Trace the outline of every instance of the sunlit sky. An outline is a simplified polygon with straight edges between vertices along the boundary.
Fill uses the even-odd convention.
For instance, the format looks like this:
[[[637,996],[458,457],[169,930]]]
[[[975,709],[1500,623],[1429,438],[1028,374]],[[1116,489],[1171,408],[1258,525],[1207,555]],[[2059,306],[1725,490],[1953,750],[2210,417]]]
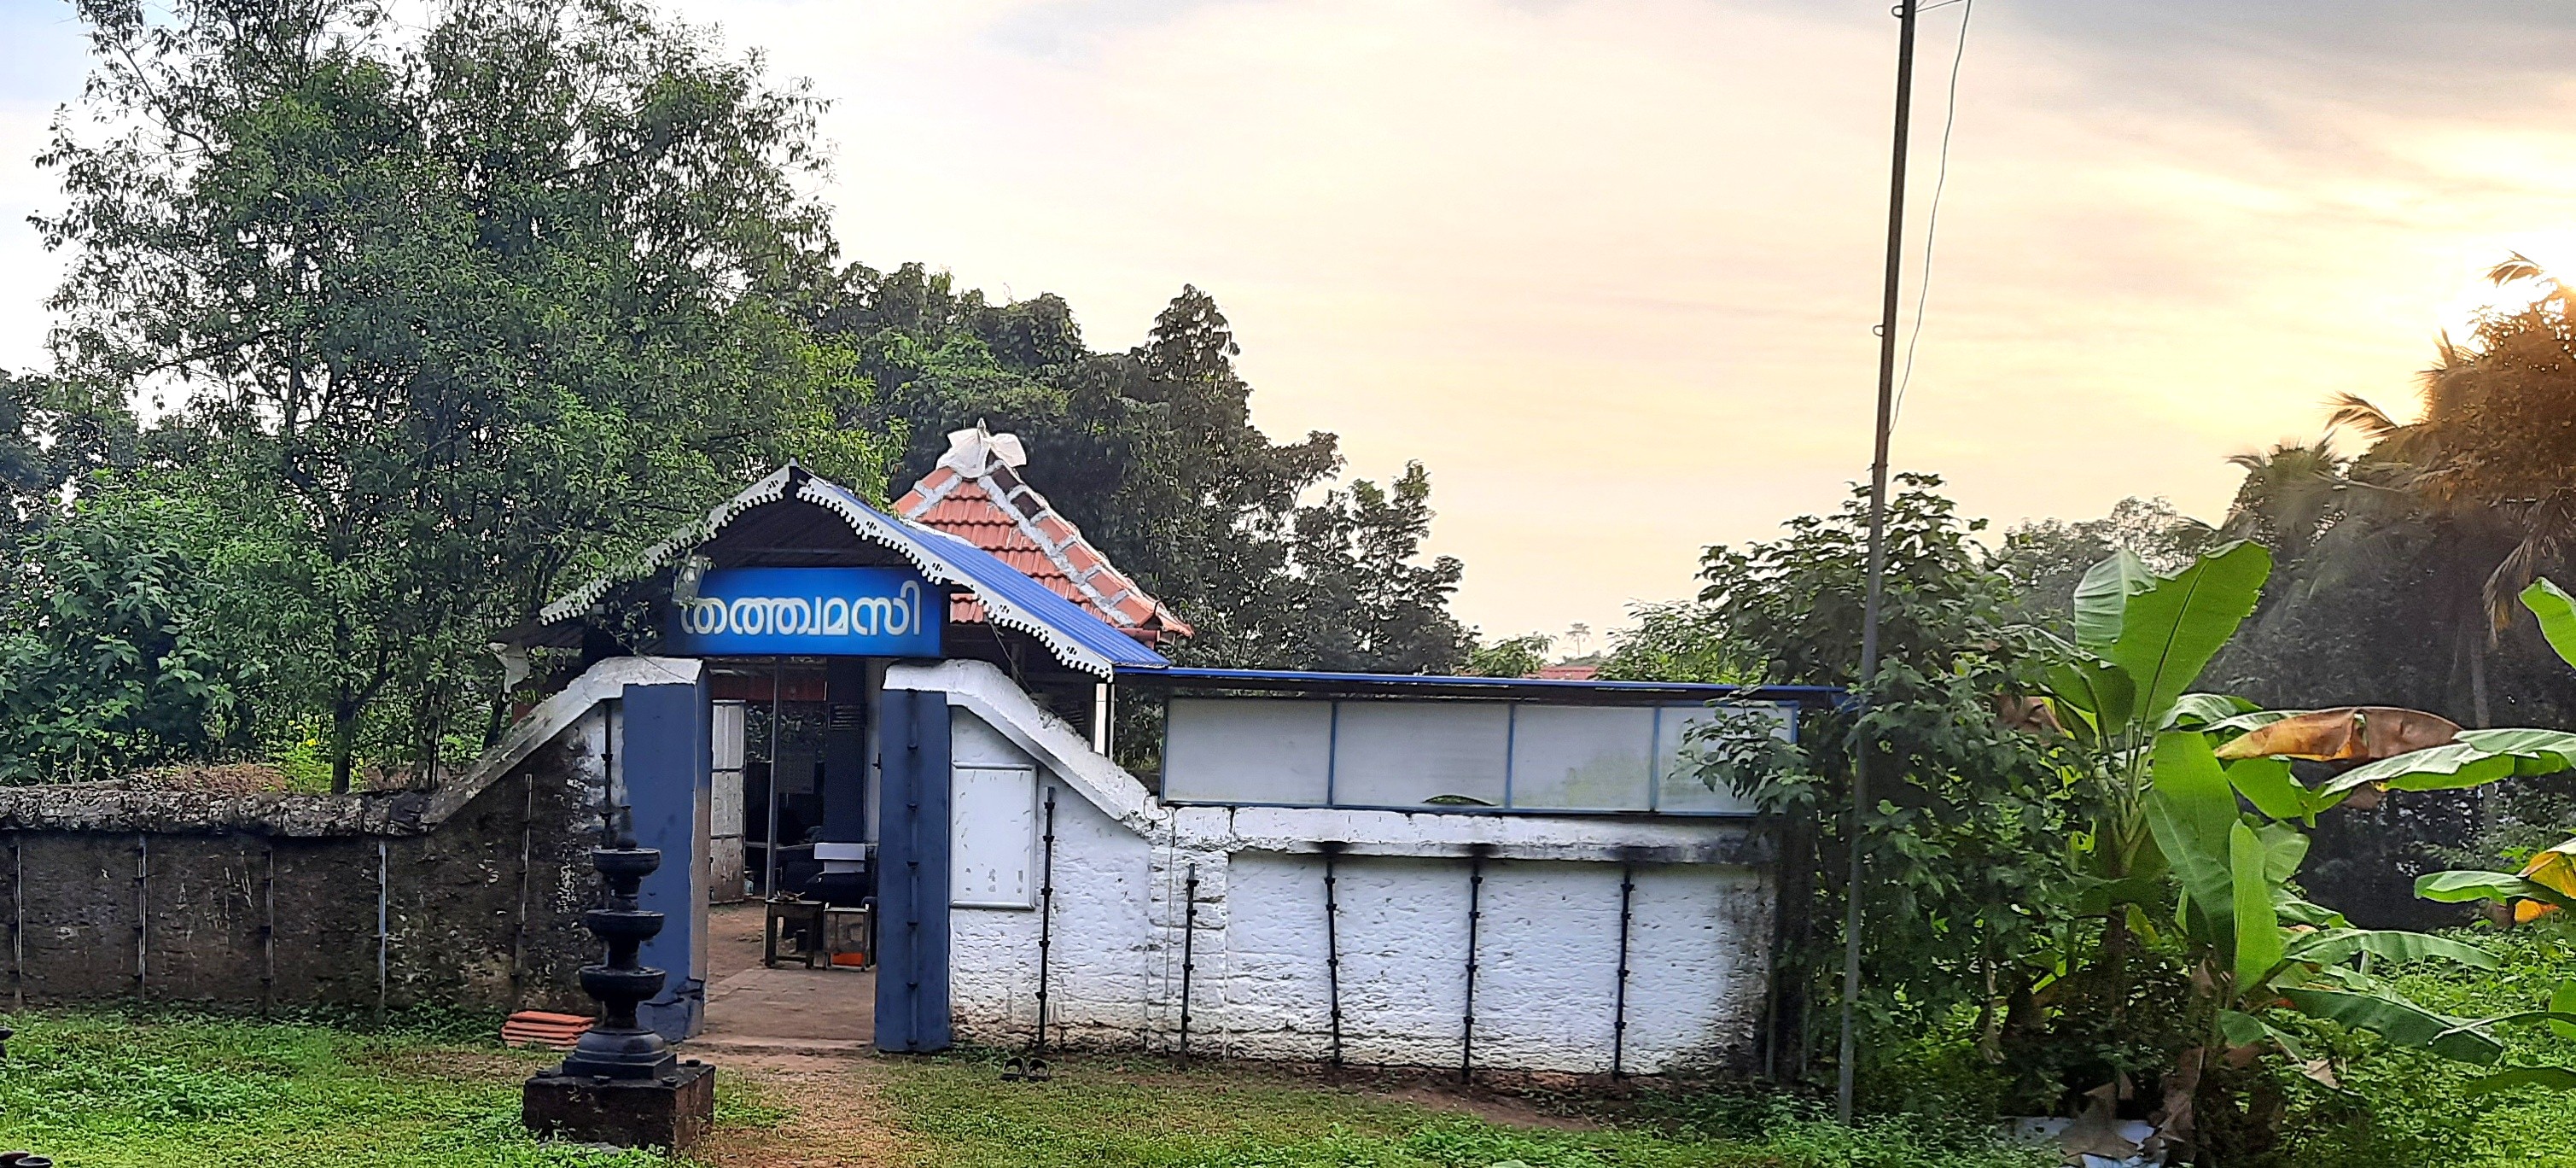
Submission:
[[[1788,515],[1830,507],[1866,469],[1895,31],[1886,0],[1146,2],[1142,0],[693,0],[676,8],[827,96],[838,169],[826,187],[847,256],[880,266],[918,259],[998,296],[1066,295],[1098,348],[1131,345],[1184,282],[1212,290],[1236,325],[1259,424],[1276,436],[1338,432],[1355,475],[1378,477],[1422,459],[1434,476],[1435,547],[1468,563],[1458,610],[1490,635],[1617,625],[1628,602],[1686,595],[1701,545],[1765,537]],[[2125,494],[2158,495],[2215,518],[2235,486],[2226,455],[2320,430],[2323,398],[2348,389],[2402,407],[2436,337],[2496,294],[2478,276],[2511,249],[2576,271],[2576,6],[2542,3],[1977,0],[1924,15],[1908,318],[1960,20],[1970,18],[1926,321],[1898,433],[1896,465],[1944,474],[1968,510],[1997,520],[2098,515]],[[42,364],[46,294],[61,269],[23,220],[59,197],[31,159],[87,67],[67,2],[0,0],[0,366]],[[1043,486],[1047,441],[1031,434],[1032,475]]]

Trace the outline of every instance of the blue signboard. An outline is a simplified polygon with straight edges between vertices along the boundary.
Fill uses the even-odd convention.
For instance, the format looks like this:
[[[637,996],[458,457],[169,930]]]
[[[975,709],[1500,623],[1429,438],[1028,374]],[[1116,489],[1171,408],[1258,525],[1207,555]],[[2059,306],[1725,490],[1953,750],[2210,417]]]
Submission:
[[[690,656],[835,655],[905,657],[939,657],[947,599],[920,574],[907,568],[719,568],[705,572],[695,599],[679,604],[669,652]]]

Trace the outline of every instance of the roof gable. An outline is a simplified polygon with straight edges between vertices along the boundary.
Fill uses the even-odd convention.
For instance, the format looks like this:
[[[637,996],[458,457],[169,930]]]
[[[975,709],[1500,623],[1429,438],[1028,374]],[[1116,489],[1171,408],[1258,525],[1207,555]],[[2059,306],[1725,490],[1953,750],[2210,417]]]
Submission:
[[[602,600],[611,589],[676,564],[737,521],[770,504],[791,501],[812,504],[838,517],[859,540],[894,553],[934,583],[957,587],[957,601],[971,602],[989,623],[1023,632],[1041,642],[1062,665],[1106,679],[1117,669],[1158,669],[1170,663],[1136,638],[964,539],[877,511],[847,489],[790,464],[711,510],[706,519],[683,527],[621,571],[604,574],[543,608],[539,621],[549,624],[578,618]]]
[[[893,506],[902,517],[951,535],[985,551],[1062,597],[1146,644],[1159,646],[1194,633],[1193,627],[1119,570],[1016,471],[1027,459],[1016,435],[993,435],[980,426],[950,433],[951,447],[935,467]],[[970,622],[985,619],[978,604],[962,596],[952,606],[952,620]]]

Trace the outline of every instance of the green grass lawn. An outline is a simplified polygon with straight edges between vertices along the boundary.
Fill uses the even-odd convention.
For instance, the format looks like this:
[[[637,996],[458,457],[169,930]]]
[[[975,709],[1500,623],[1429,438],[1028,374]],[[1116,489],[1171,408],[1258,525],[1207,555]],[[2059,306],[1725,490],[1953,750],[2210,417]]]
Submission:
[[[305,1164],[352,1168],[399,1165],[544,1166],[659,1164],[654,1156],[610,1156],[548,1148],[528,1138],[518,1125],[518,1080],[546,1058],[487,1045],[461,1047],[417,1034],[362,1035],[324,1027],[213,1020],[134,1021],[107,1014],[21,1013],[10,1020],[19,1030],[0,1069],[0,1145],[41,1151],[78,1168]]]
[[[759,1072],[726,1076],[718,1125],[750,1137],[711,1155],[724,1168],[789,1151],[817,1163],[841,1154],[829,1130],[805,1131],[791,1105],[881,1122],[901,1168],[1493,1168],[2037,1168],[2050,1158],[1986,1145],[1975,1126],[1896,1116],[1848,1131],[1823,1120],[1815,1104],[1778,1097],[1696,1093],[1609,1104],[1569,1099],[1545,1103],[1572,1128],[1496,1122],[1276,1069],[1099,1056],[1066,1058],[1046,1085],[1002,1084],[992,1058],[970,1052],[928,1059],[874,1060],[817,1073],[773,1104]],[[365,1168],[380,1165],[679,1167],[659,1156],[547,1147],[518,1127],[518,1080],[556,1056],[500,1049],[481,1024],[365,1033],[331,1026],[36,1010],[9,1018],[20,1031],[0,1069],[0,1147],[33,1147],[79,1168],[241,1165]],[[2286,1168],[2366,1164],[2405,1168],[2576,1168],[2576,1095],[2529,1091],[2470,1098],[2460,1089],[2473,1072],[2344,1036],[2344,1091],[2303,1086]],[[2495,972],[2407,974],[2401,982],[2428,1005],[2459,1015],[2484,1016],[2537,1006],[2560,975],[2576,972],[2576,944],[2550,930],[2479,937],[2507,959]],[[2537,1026],[2509,1028],[2510,1062],[2576,1064],[2576,1043]]]
[[[1882,1121],[1851,1132],[1816,1117],[1812,1108],[1738,1100],[1673,1101],[1624,1113],[1591,1130],[1557,1130],[1503,1125],[1354,1090],[1338,1089],[1262,1069],[1214,1067],[1181,1072],[1159,1060],[1077,1059],[1060,1066],[1054,1082],[1030,1086],[1001,1086],[988,1060],[956,1056],[896,1064],[884,1094],[928,1165],[1020,1168],[1125,1165],[1189,1168],[1479,1168],[1516,1162],[1529,1168],[1911,1168],[2016,1168],[2051,1163],[2053,1159],[2001,1152],[1973,1131],[1942,1131],[1918,1118]]]
[[[1518,1127],[1254,1068],[1205,1065],[1183,1070],[1154,1059],[1071,1058],[1047,1085],[1001,1084],[990,1058],[967,1054],[932,1059],[871,1061],[829,1081],[886,1122],[905,1168],[996,1168],[1064,1165],[1193,1168],[1481,1168],[1516,1161],[1531,1168],[1846,1168],[2026,1168],[2042,1161],[1987,1149],[1972,1132],[1933,1139],[1919,1120],[1888,1121],[1851,1133],[1814,1118],[1813,1107],[1754,1101],[1673,1101],[1581,1131]],[[537,1144],[517,1126],[519,1079],[554,1056],[505,1050],[472,1037],[482,1029],[364,1033],[325,1026],[36,1010],[9,1018],[19,1031],[0,1070],[0,1146],[38,1149],[79,1168],[239,1166],[644,1166],[670,1163],[646,1153],[610,1154]],[[785,1107],[766,1105],[757,1075],[725,1078],[718,1127],[769,1127],[799,1155],[834,1154],[798,1131]]]

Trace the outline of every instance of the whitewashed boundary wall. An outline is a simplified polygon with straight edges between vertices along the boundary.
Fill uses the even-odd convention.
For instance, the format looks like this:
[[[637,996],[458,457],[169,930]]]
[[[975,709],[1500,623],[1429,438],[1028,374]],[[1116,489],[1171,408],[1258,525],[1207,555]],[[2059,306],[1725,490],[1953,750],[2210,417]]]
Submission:
[[[1037,1025],[1043,804],[1055,792],[1054,895],[1047,1010],[1051,1044],[1168,1050],[1180,1045],[1184,935],[1190,955],[1188,1042],[1194,1054],[1316,1061],[1330,1056],[1332,979],[1327,966],[1325,852],[1333,852],[1344,1058],[1366,1064],[1459,1066],[1466,1036],[1471,873],[1481,870],[1475,955],[1474,1064],[1479,1067],[1593,1073],[1610,1071],[1614,1052],[1630,1074],[1748,1066],[1767,985],[1774,889],[1767,853],[1742,819],[1472,814],[1332,808],[1166,806],[984,662],[954,661],[889,669],[888,687],[944,693],[952,709],[952,1019],[960,1040],[995,1045],[1026,1044]],[[1632,873],[1624,1036],[1616,1025],[1622,879]]]

